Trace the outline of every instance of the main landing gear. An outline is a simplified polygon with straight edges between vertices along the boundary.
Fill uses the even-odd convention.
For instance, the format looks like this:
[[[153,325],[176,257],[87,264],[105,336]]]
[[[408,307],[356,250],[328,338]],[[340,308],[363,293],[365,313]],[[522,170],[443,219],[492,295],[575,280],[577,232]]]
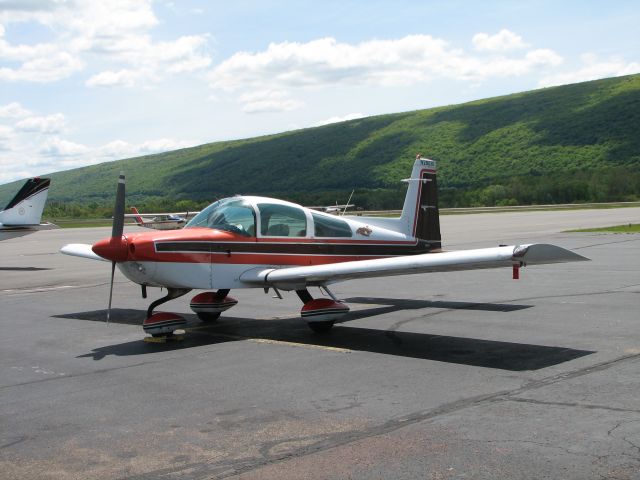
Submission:
[[[301,310],[301,317],[304,319],[311,330],[316,333],[326,333],[330,331],[336,321],[345,316],[350,310],[347,305],[339,301],[333,296],[327,288],[323,289],[332,297],[329,298],[314,299],[307,289],[296,290],[297,295],[304,304]]]
[[[306,288],[295,291],[304,304],[301,310],[301,316],[314,333],[325,333],[330,331],[336,321],[344,317],[350,310],[346,304],[338,300],[327,288],[323,288],[331,298],[324,298],[314,299]],[[175,338],[174,331],[187,325],[187,321],[181,316],[173,313],[165,312],[153,313],[154,309],[162,304],[187,294],[192,289],[168,288],[167,295],[151,303],[147,311],[147,316],[143,323],[143,329],[153,337],[165,340]],[[191,308],[203,322],[212,322],[218,319],[221,313],[236,305],[238,301],[228,295],[229,289],[221,289],[217,291],[202,292],[193,297],[190,303]]]
[[[147,311],[147,316],[143,323],[143,330],[155,337],[172,336],[174,331],[185,326],[187,322],[184,318],[177,314],[166,312],[153,313],[153,309],[166,302],[180,297],[191,291],[191,289],[169,288],[166,296],[152,302]],[[224,311],[236,305],[239,302],[233,298],[228,296],[229,289],[222,289],[215,292],[204,292],[197,295],[190,301],[190,307],[202,321],[209,322],[216,321],[220,314]]]

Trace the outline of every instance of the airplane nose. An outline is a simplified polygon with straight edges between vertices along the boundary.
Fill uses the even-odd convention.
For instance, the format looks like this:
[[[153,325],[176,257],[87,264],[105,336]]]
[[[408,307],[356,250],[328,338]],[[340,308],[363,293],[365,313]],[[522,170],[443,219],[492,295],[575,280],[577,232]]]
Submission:
[[[102,257],[113,262],[122,262],[128,259],[128,245],[126,237],[123,235],[120,237],[112,237],[99,241],[92,246],[93,252]]]

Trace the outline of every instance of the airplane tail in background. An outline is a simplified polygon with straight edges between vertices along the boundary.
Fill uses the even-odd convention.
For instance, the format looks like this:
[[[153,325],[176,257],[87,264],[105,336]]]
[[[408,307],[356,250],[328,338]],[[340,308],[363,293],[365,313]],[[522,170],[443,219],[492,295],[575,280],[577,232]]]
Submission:
[[[0,225],[8,226],[40,225],[42,215],[48,194],[50,179],[36,177],[28,180],[14,197],[0,213]]]
[[[131,211],[136,215],[134,218],[136,223],[140,226],[144,226],[144,222],[138,211],[136,207],[131,207]]]
[[[410,178],[403,180],[409,184],[400,220],[403,232],[430,243],[431,250],[441,248],[441,239],[439,217],[436,171],[436,161],[422,158],[418,156],[414,163]]]

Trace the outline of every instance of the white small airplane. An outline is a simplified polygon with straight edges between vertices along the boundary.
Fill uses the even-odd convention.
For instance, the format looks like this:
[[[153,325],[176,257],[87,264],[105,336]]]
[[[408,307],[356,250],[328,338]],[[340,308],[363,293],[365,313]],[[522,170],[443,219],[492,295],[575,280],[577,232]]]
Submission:
[[[50,179],[35,177],[27,180],[22,187],[14,197],[0,213],[0,240],[18,237],[40,230],[44,230],[58,228],[57,225],[50,223],[40,223],[47,197],[50,184]]]
[[[125,214],[125,218],[133,218],[138,226],[160,230],[173,230],[183,228],[185,225],[189,216],[194,216],[200,212],[163,213],[156,213],[140,214],[136,207],[131,207],[132,214]]]
[[[311,206],[305,207],[310,209],[322,211],[328,213],[339,214],[340,212],[343,216],[345,214],[347,209],[355,207],[355,204],[350,204],[351,199],[353,196],[355,190],[353,190],[346,204],[338,204],[336,200],[336,205],[322,206]]]
[[[125,276],[141,286],[144,299],[147,286],[167,288],[167,295],[151,303],[143,324],[144,331],[154,336],[169,335],[186,324],[186,320],[178,314],[152,311],[159,305],[196,289],[207,290],[191,298],[190,307],[202,321],[214,321],[223,312],[237,304],[237,300],[228,295],[232,288],[250,288],[271,289],[282,299],[280,291],[295,291],[303,303],[300,315],[314,332],[328,332],[334,323],[349,312],[349,307],[328,289],[332,283],[360,278],[506,267],[513,270],[513,279],[519,278],[519,271],[522,266],[589,260],[584,257],[558,246],[547,244],[528,244],[460,251],[442,251],[437,200],[436,161],[418,157],[414,163],[401,216],[397,218],[336,216],[312,210],[286,201],[256,196],[238,196],[216,201],[193,218],[182,230],[123,234],[125,194],[124,174],[120,175],[116,197],[112,236],[93,244],[68,244],[61,249],[62,253],[112,263],[111,283],[107,320],[110,315],[114,271],[116,264]],[[329,297],[313,299],[308,287],[320,287]]]

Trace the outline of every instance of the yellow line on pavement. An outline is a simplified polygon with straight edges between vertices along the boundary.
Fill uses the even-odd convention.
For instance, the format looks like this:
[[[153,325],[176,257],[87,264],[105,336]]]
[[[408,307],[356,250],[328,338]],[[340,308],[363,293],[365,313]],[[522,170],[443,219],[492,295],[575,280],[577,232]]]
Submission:
[[[265,344],[283,345],[288,346],[307,348],[324,350],[329,351],[343,353],[349,353],[353,351],[345,348],[334,347],[312,344],[275,340],[259,338],[247,338],[246,340],[256,343]]]

